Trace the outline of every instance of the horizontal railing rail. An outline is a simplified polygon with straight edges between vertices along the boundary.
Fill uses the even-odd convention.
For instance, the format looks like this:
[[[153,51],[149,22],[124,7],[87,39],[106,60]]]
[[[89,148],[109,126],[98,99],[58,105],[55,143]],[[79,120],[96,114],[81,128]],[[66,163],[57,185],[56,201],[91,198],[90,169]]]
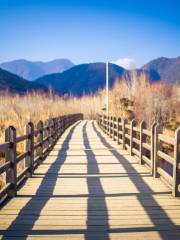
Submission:
[[[26,126],[24,135],[20,136],[16,136],[16,129],[12,126],[8,127],[5,132],[5,143],[0,144],[0,152],[4,153],[5,157],[5,161],[0,167],[0,174],[4,174],[6,177],[6,183],[4,187],[0,191],[0,200],[1,200],[8,196],[12,197],[16,196],[17,188],[24,179],[32,176],[34,170],[45,158],[52,149],[55,144],[62,134],[69,126],[83,118],[83,114],[72,114],[46,120],[45,122],[39,121],[35,129],[33,122],[29,122]],[[23,143],[24,151],[19,154],[17,152],[17,146],[19,143]],[[20,162],[24,161],[24,167],[22,171],[18,172],[17,166]]]
[[[149,129],[146,124],[143,120],[140,124],[134,119],[129,122],[126,119],[97,114],[97,122],[100,128],[109,136],[119,144],[122,144],[122,148],[130,152],[130,154],[136,156],[140,164],[145,164],[150,169],[151,173],[155,178],[159,177],[171,188],[173,196],[180,196],[180,126],[175,132],[174,137],[169,137],[162,133],[162,127],[157,123],[153,123]]]

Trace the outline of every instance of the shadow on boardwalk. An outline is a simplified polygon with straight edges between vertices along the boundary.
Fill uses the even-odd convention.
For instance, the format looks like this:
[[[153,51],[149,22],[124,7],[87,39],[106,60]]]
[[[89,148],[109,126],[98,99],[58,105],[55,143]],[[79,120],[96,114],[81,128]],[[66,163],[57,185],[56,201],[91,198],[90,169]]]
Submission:
[[[152,190],[143,179],[141,175],[136,170],[133,165],[133,164],[127,162],[127,161],[117,150],[113,149],[112,148],[111,144],[109,144],[95,125],[94,121],[92,124],[93,128],[100,140],[103,144],[116,158],[122,166],[123,166],[127,173],[129,172],[133,172],[136,174],[128,174],[129,179],[131,180],[138,190],[140,194],[134,194],[137,198],[137,199],[148,215],[152,222],[154,226],[155,227],[146,227],[142,228],[141,226],[138,230],[138,228],[116,229],[115,228],[113,232],[131,232],[154,231],[158,231],[161,237],[161,239],[170,239],[167,235],[167,230],[172,230],[172,231],[176,229],[180,230],[180,226],[179,225],[175,225],[166,213],[156,201],[153,197],[153,192]],[[162,219],[166,219],[164,223],[160,223],[160,219],[156,218],[156,216],[152,214],[152,206],[154,206],[156,210],[158,210],[161,215]],[[144,193],[148,193],[148,199],[151,203],[149,206],[146,201],[146,198],[143,197]]]
[[[56,156],[57,158],[52,164],[45,175],[37,191],[35,196],[30,196],[33,197],[29,201],[21,210],[15,220],[14,220],[6,231],[4,231],[4,234],[0,231],[3,236],[3,240],[4,239],[8,240],[12,233],[12,236],[17,236],[17,240],[19,235],[22,231],[23,234],[22,234],[20,239],[26,239],[28,235],[33,234],[32,230],[35,223],[38,219],[40,215],[41,210],[45,207],[46,204],[53,195],[54,188],[56,184],[56,182],[58,178],[58,173],[66,159],[66,153],[69,147],[69,143],[72,137],[75,127],[80,123],[78,122],[70,129],[69,133],[66,138],[62,145],[62,149],[60,150]],[[31,218],[28,219],[28,224],[23,224],[24,219],[24,217],[27,213],[27,211],[33,211],[31,210],[35,210],[36,214],[31,214]],[[45,190],[46,192],[46,196],[44,196],[38,201],[37,197],[40,196],[44,195]],[[52,171],[53,169],[53,174],[51,174],[51,181],[49,181],[49,175]],[[43,231],[38,232],[37,230],[36,234],[43,234]],[[48,193],[47,190],[47,186],[48,188]]]
[[[180,229],[180,227],[175,225],[171,220],[166,213],[156,201],[153,196],[155,194],[143,179],[141,175],[136,170],[133,164],[129,163],[117,150],[112,147],[97,128],[94,122],[83,122],[83,143],[85,150],[87,162],[87,174],[78,174],[81,176],[76,176],[76,174],[68,176],[62,175],[58,173],[66,159],[67,155],[67,151],[69,147],[69,143],[72,138],[73,133],[76,126],[72,127],[64,142],[56,160],[52,164],[45,175],[36,193],[36,196],[28,196],[32,197],[26,205],[20,210],[19,214],[6,231],[0,231],[0,234],[4,234],[3,239],[10,239],[9,235],[16,237],[15,239],[27,239],[28,234],[33,236],[40,235],[44,238],[44,235],[56,235],[83,234],[86,240],[94,239],[103,240],[109,240],[110,238],[109,233],[122,233],[154,231],[158,231],[162,239],[173,239],[168,235],[167,237],[167,231],[171,229],[170,234],[175,229]],[[87,229],[70,229],[66,230],[54,229],[48,229],[43,230],[37,229],[33,229],[35,223],[38,219],[42,210],[51,197],[75,197],[87,197]],[[94,152],[91,146],[91,138],[88,134],[87,128],[94,131],[97,137],[100,141],[107,149],[109,152],[108,156],[113,155],[125,169],[127,174],[130,170],[131,174],[119,176],[123,178],[127,177],[132,181],[140,193],[125,193],[105,194],[100,180],[100,176],[96,176],[100,173],[98,165],[101,163],[97,163],[97,156],[101,156]],[[114,228],[110,228],[108,221],[108,211],[106,203],[106,197],[125,196],[132,196],[134,195],[146,212],[154,226],[150,227],[134,227]],[[56,195],[53,194],[58,177],[74,178],[79,177],[87,178],[88,194],[73,195],[69,194],[68,196]],[[27,212],[31,213],[32,208],[34,213],[29,220],[28,224],[23,224],[24,216]],[[154,211],[158,210],[159,213],[164,222],[160,223],[158,218],[152,213],[152,205]],[[100,219],[96,218],[96,211],[101,210],[104,212]],[[48,192],[46,192],[47,196],[44,196],[38,200],[38,196],[42,196],[46,190],[48,184]],[[111,178],[116,176],[110,176],[101,174],[101,177]],[[147,195],[145,199],[143,195],[145,191]],[[147,205],[147,199],[152,203]],[[51,181],[49,181],[49,175],[51,175]],[[176,240],[180,238],[172,238]],[[25,198],[28,197],[26,194]]]
[[[93,238],[92,234],[96,235],[96,239],[100,239],[107,240],[109,239],[108,234],[109,225],[108,224],[108,212],[105,200],[105,194],[102,186],[100,181],[100,177],[98,176],[99,172],[100,174],[97,162],[96,157],[91,147],[87,134],[87,121],[83,128],[83,139],[86,153],[87,161],[87,174],[90,175],[96,175],[96,176],[87,176],[88,192],[89,192],[88,197],[88,201],[87,222],[87,230],[85,233],[85,239],[88,240],[92,240]],[[92,212],[94,212],[100,208],[103,214],[102,218],[101,223],[97,225],[97,221],[99,221],[94,218],[94,215],[92,219]],[[98,230],[98,235],[97,233]]]

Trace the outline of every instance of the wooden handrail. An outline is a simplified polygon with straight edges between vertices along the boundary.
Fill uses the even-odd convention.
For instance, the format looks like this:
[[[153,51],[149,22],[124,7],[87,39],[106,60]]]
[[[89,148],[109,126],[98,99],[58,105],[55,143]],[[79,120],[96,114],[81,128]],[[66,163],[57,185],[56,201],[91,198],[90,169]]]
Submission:
[[[46,120],[45,122],[39,121],[36,128],[32,122],[29,122],[26,126],[24,135],[16,137],[16,129],[12,126],[6,129],[5,134],[5,143],[0,144],[0,152],[5,152],[5,163],[0,166],[0,174],[6,172],[6,184],[0,191],[0,201],[7,196],[14,197],[17,191],[18,183],[22,181],[24,178],[31,177],[35,168],[41,163],[51,150],[56,143],[59,138],[66,129],[71,125],[77,121],[83,119],[83,114],[72,114],[63,116]],[[22,162],[20,161],[25,160],[25,167],[17,176],[17,163]],[[24,151],[18,155],[16,148],[18,143],[24,141]],[[35,143],[35,137],[37,141]]]
[[[117,118],[97,114],[97,122],[100,128],[108,135],[112,137],[111,133],[113,133],[113,136],[117,136],[112,140],[115,140],[118,144],[122,143],[123,149],[129,151],[131,155],[136,155],[139,159],[139,164],[146,164],[150,169],[152,174],[155,178],[161,176],[167,183],[167,185],[171,187],[173,196],[180,196],[180,147],[180,126],[176,131],[174,137],[169,137],[162,133],[162,127],[157,123],[153,123],[150,129],[148,129],[145,122],[143,121],[138,125],[141,127],[137,127],[137,123],[134,119],[129,123],[126,119],[118,118],[118,124],[117,122]],[[170,145],[173,152],[172,151],[170,155],[167,151],[165,153],[162,146],[163,143]],[[171,172],[166,169],[162,167],[163,163],[170,164],[174,170]],[[121,123],[122,128],[120,130],[119,123]],[[170,185],[170,179],[172,180]]]

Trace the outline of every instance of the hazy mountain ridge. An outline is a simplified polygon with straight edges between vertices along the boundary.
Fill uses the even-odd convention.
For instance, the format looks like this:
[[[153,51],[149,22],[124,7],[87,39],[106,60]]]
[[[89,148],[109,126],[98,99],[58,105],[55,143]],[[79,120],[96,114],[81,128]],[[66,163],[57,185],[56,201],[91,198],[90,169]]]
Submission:
[[[16,75],[10,73],[1,69],[0,74],[0,90],[8,89],[13,92],[25,92],[30,89],[37,90],[45,90],[45,92],[50,85],[56,93],[63,94],[72,94],[78,96],[97,92],[99,88],[105,88],[106,70],[105,63],[99,62],[101,63],[95,63],[83,64],[77,65],[61,73],[57,73],[49,74],[39,78],[33,82],[30,82]],[[136,70],[137,74],[145,73],[148,77],[151,82],[159,80],[162,80],[169,83],[180,83],[180,57],[171,59],[166,58],[162,57],[154,60],[146,64],[140,69]],[[131,72],[121,67],[111,63],[109,63],[109,82],[110,88],[117,78],[124,78],[129,82]],[[57,63],[57,70],[59,70],[59,60],[55,60],[45,66],[43,62],[47,72],[52,70]],[[42,62],[36,62],[36,66],[41,68]]]
[[[4,69],[5,70],[18,75],[23,78],[31,81],[36,79],[42,76],[53,73],[57,73],[62,72],[70,68],[75,65],[69,60],[67,59],[56,59],[48,62],[34,61],[29,61],[22,59],[18,59],[20,60],[9,61],[11,62],[5,62],[0,64],[0,68]]]
[[[149,71],[149,72],[158,74],[160,79],[168,83],[172,83],[172,84],[176,83],[180,83],[180,57],[175,58],[171,58],[161,57],[151,61],[143,66],[142,66],[141,70],[142,69]]]
[[[105,63],[91,63],[89,64],[83,64],[77,65],[66,71],[62,73],[58,74],[53,74],[42,77],[36,80],[35,82],[39,83],[47,87],[51,86],[53,89],[61,94],[71,94],[80,96],[84,94],[88,94],[97,92],[101,88],[105,88],[106,71],[106,67]],[[130,71],[126,70],[123,68],[114,64],[109,64],[109,84],[111,88],[117,78],[124,78],[128,81],[130,78]],[[151,81],[159,80],[157,78],[152,78],[147,71],[141,70],[137,70],[138,75],[143,72],[147,74]]]
[[[18,93],[22,94],[28,91],[30,92],[33,91],[48,91],[48,89],[46,87],[34,82],[30,82],[18,76],[0,68],[0,91],[5,91],[7,90],[12,93]]]

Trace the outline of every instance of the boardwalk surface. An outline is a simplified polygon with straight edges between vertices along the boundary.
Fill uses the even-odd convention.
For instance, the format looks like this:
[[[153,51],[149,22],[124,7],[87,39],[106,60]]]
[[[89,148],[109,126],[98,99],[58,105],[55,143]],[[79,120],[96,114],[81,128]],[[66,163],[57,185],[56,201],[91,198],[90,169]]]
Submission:
[[[5,204],[0,211],[0,232],[2,239],[82,239],[91,240],[126,239],[180,239],[180,199],[173,198],[167,187],[158,179],[153,179],[150,175],[148,169],[144,166],[140,166],[137,160],[106,137],[93,121],[81,121],[68,129],[63,135],[56,145],[54,149],[46,159],[36,170],[32,178],[28,179],[24,185],[18,192],[18,196]]]

